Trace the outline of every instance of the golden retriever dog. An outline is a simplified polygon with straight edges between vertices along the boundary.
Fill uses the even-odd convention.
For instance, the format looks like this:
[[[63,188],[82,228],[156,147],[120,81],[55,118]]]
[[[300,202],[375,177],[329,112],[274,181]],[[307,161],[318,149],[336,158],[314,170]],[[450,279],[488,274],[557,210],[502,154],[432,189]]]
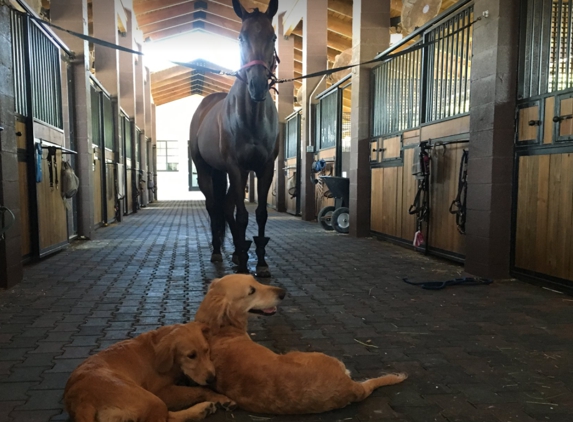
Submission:
[[[95,355],[90,357],[73,371],[67,383],[64,394],[64,402],[67,411],[74,422],[180,422],[201,420],[216,410],[216,403],[226,406],[235,405],[231,400],[204,387],[188,387],[175,385],[177,380],[186,376],[200,385],[206,385],[214,382],[216,373],[210,357],[209,345],[205,337],[208,326],[193,322],[188,324],[167,326],[118,343]],[[168,411],[174,409],[180,411]]]
[[[283,355],[277,354],[251,340],[247,333],[247,320],[249,311],[270,316],[276,312],[276,307],[285,296],[285,290],[258,283],[251,275],[228,275],[213,281],[206,296],[198,309],[195,320],[210,325],[209,341],[211,349],[211,358],[217,372],[217,378],[214,386],[217,391],[228,396],[246,411],[273,414],[295,414],[318,413],[340,408],[365,399],[378,387],[400,383],[407,378],[407,374],[390,374],[357,383],[351,379],[349,372],[341,361],[321,353],[291,352]]]

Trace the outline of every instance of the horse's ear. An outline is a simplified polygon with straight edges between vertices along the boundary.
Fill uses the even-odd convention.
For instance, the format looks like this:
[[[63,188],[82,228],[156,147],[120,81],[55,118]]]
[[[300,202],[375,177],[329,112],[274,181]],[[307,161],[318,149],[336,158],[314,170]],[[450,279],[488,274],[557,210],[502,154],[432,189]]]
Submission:
[[[247,17],[248,13],[244,7],[242,5],[239,0],[233,0],[233,7],[237,16],[243,20]]]
[[[272,21],[273,16],[274,17],[278,10],[278,0],[270,0],[266,13]]]

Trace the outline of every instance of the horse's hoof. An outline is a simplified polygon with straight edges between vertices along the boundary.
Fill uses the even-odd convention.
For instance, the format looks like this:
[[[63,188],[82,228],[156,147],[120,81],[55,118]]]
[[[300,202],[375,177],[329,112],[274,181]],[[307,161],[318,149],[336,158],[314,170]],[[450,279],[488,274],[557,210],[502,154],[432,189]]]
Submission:
[[[233,253],[232,258],[232,263],[236,265],[239,265],[239,257],[237,253]]]
[[[269,270],[268,266],[263,266],[261,267],[257,267],[256,272],[257,277],[266,278],[270,278],[271,276],[270,270]]]
[[[211,261],[212,263],[216,263],[223,262],[223,258],[222,254],[217,254],[213,253],[211,257]]]
[[[236,273],[241,274],[250,274],[248,267],[240,267],[240,266],[236,269]]]

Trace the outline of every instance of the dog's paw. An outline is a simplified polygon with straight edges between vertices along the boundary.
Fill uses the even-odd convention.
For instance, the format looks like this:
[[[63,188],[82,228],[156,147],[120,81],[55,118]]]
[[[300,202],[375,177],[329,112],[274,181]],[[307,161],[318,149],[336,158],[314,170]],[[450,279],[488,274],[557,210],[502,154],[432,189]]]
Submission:
[[[228,411],[232,411],[233,410],[237,407],[237,403],[232,400],[226,396],[222,395],[217,395],[217,397],[213,400],[217,402],[217,406],[221,409]]]
[[[201,407],[201,411],[204,418],[212,414],[216,413],[217,409],[217,407],[216,403],[212,402],[205,402],[198,405],[196,405]]]
[[[217,407],[221,410],[228,411],[232,411],[236,409],[237,407],[237,403],[233,401],[229,401],[227,402],[221,402],[217,403]]]

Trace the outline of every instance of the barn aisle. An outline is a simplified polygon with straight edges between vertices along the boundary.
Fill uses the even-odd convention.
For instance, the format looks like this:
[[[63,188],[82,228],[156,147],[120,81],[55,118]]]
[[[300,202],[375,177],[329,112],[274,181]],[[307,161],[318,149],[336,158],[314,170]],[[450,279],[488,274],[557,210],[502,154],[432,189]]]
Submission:
[[[386,371],[407,371],[411,376],[404,384],[380,389],[364,402],[329,414],[300,417],[254,416],[241,411],[215,414],[208,421],[359,421],[382,420],[405,421],[569,421],[573,412],[573,299],[520,282],[508,281],[477,287],[450,287],[433,293],[401,282],[403,276],[416,281],[445,280],[461,276],[463,268],[372,239],[357,239],[321,230],[318,225],[272,211],[267,226],[271,241],[267,249],[269,265],[274,276],[272,282],[287,289],[289,293],[276,317],[253,317],[249,330],[254,339],[280,353],[291,349],[321,351],[342,359],[357,378],[375,376]],[[118,341],[166,324],[180,323],[192,319],[210,279],[231,272],[229,259],[219,268],[210,263],[208,220],[201,201],[178,201],[153,204],[122,222],[99,230],[95,240],[78,242],[57,255],[25,268],[25,281],[10,290],[0,291],[0,421],[67,421],[61,405],[62,392],[69,373],[87,356]],[[247,232],[255,234],[254,208],[249,206],[251,221]]]

